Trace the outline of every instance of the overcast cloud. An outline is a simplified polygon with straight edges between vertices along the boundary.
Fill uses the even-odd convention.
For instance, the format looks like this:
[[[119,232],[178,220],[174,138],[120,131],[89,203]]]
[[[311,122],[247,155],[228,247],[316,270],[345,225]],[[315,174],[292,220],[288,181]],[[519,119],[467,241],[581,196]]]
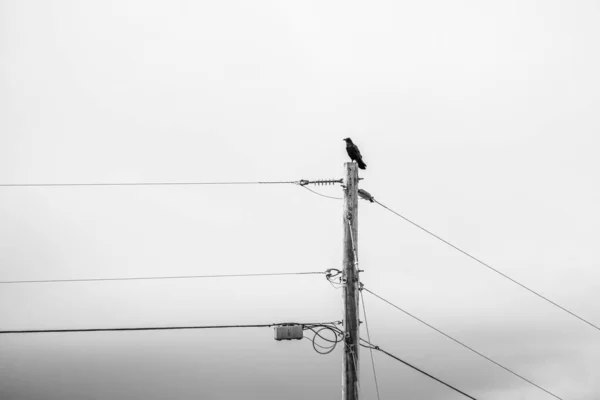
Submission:
[[[368,167],[361,183],[375,198],[590,321],[600,325],[599,185],[600,79],[600,7],[597,1],[310,1],[82,1],[0,0],[0,183],[254,181],[340,178],[347,158],[342,139],[350,136],[360,147]],[[0,188],[0,281],[314,271],[341,267],[342,248],[341,202],[320,197],[293,185],[249,186]],[[0,400],[259,399],[323,399],[340,397],[341,348],[326,356],[315,354],[309,341],[275,342],[270,329],[0,335]],[[359,252],[364,286],[567,400],[599,399],[600,332],[543,301],[375,205],[359,203]],[[341,294],[319,275],[266,278],[0,285],[0,330],[332,321],[341,319]],[[365,292],[372,341],[481,400],[546,400],[551,398]],[[382,399],[448,400],[464,398],[382,354],[374,354]],[[368,351],[361,351],[361,391],[364,399],[376,399]],[[314,188],[329,196],[341,196],[339,186]]]

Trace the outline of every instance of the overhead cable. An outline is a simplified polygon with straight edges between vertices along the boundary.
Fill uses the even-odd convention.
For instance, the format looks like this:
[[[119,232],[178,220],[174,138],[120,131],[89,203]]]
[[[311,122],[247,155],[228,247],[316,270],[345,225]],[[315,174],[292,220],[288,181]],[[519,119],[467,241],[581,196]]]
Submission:
[[[437,328],[412,314],[396,305],[385,299],[363,286],[363,289],[369,293],[409,316],[439,333],[449,339],[474,353],[508,372],[529,384],[534,386],[559,400],[563,400],[562,398],[519,374],[488,357],[462,342],[454,338]]]
[[[600,327],[587,320],[546,297],[496,269],[465,251],[461,249],[425,228],[414,222],[388,207],[376,200],[374,202],[418,228],[442,242],[458,251],[494,272],[514,283],[538,297],[576,318],[599,331],[600,331]]]
[[[343,182],[341,179],[319,180],[311,180],[301,179],[294,181],[215,181],[193,182],[106,182],[84,183],[8,183],[0,184],[0,187],[70,187],[93,186],[181,186],[204,185],[244,185],[267,184],[294,184],[304,186],[311,184],[318,185],[330,185]]]
[[[342,342],[344,339],[344,335],[342,331],[334,325],[325,324],[323,325],[312,325],[304,324],[304,330],[309,330],[313,332],[313,336],[311,340],[312,342],[313,348],[317,353],[321,355],[325,355],[330,353],[334,350],[338,343]],[[322,335],[320,331],[327,330],[333,333],[335,339],[330,339]],[[329,345],[321,345],[315,342],[317,337],[326,342],[331,344]],[[324,349],[322,351],[317,348],[319,348]]]
[[[307,190],[313,193],[322,197],[323,197],[331,199],[339,200],[343,199],[341,197],[337,197],[325,195],[315,191],[303,185],[300,186]]]
[[[360,299],[362,304],[364,319],[365,317],[365,325],[367,334],[367,338],[370,343],[371,340],[365,305],[364,298],[363,293],[362,295],[362,290],[365,286],[362,286],[360,292],[359,290],[360,295]],[[378,400],[380,399],[380,394],[379,390],[377,377],[374,360],[373,353],[373,348],[369,347],[373,373],[376,391]]]
[[[373,349],[381,352],[398,361],[419,372],[438,382],[459,393],[471,399],[478,400],[473,397],[451,385],[413,365],[386,351],[382,349],[378,346],[374,345],[367,340],[360,339],[368,345],[361,344],[361,346]]]
[[[81,279],[63,279],[41,280],[24,280],[4,281],[0,281],[0,284],[17,284],[40,283],[53,283],[76,282],[88,282],[111,281],[151,280],[189,279],[212,278],[223,278],[246,277],[280,276],[299,275],[306,275],[325,274],[328,272],[300,272],[266,273],[244,274],[231,274],[209,275],[195,275],[173,276],[132,277],[128,278],[103,278]]]
[[[99,182],[95,183],[34,183],[12,184],[0,184],[0,187],[70,187],[93,186],[181,186],[204,185],[242,185],[265,184],[301,184],[302,181],[213,181],[211,182],[129,182],[103,183]]]
[[[210,329],[244,328],[258,328],[278,326],[296,324],[301,325],[320,326],[334,325],[340,323],[336,321],[334,322],[306,323],[299,323],[287,322],[267,324],[246,324],[224,325],[206,325],[184,326],[149,327],[137,327],[115,328],[95,328],[73,329],[51,329],[29,330],[6,330],[0,331],[0,334],[19,334],[42,333],[71,333],[94,332],[111,332],[134,331],[147,331],[170,330],[187,330]]]

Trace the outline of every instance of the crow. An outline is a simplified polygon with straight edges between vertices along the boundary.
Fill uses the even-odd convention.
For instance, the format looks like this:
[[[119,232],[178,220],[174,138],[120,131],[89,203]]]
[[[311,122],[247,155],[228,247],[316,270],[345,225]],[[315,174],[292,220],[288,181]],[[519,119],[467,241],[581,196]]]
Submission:
[[[356,161],[358,165],[359,168],[365,170],[367,165],[366,165],[362,159],[362,157],[358,148],[352,141],[350,138],[345,138],[344,141],[346,141],[346,149],[348,154],[352,161]]]

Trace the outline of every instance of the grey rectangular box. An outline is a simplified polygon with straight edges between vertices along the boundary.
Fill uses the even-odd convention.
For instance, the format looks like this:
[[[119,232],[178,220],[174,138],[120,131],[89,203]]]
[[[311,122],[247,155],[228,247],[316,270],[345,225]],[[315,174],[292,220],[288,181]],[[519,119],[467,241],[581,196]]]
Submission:
[[[288,326],[278,326],[274,327],[274,336],[275,340],[290,340],[295,339],[299,340],[303,338],[303,330],[301,325],[290,325]]]

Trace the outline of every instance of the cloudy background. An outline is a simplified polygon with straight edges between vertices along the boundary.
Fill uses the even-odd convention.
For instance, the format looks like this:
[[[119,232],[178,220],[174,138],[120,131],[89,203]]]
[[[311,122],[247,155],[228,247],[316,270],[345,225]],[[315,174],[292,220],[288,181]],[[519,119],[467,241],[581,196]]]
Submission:
[[[347,158],[342,138],[350,136],[358,143],[368,165],[360,185],[384,203],[585,318],[600,324],[599,185],[600,7],[597,1],[307,1],[67,1],[0,0],[0,183],[240,181],[340,178]],[[0,281],[313,271],[340,268],[342,239],[341,202],[320,197],[293,185],[245,186],[0,188]],[[0,396],[1,400],[250,399],[323,399],[340,397],[341,347],[325,357],[314,352],[309,341],[274,342],[271,329],[0,335]],[[567,400],[599,399],[600,332],[544,302],[377,206],[360,202],[359,245],[363,281],[368,288]],[[330,321],[341,319],[341,295],[319,275],[289,277],[0,285],[0,326],[2,330]],[[372,341],[480,399],[546,400],[552,398],[365,293]],[[382,354],[374,354],[382,399],[459,399],[464,398]],[[376,399],[368,352],[361,352],[363,398]],[[340,188],[317,188],[326,195],[341,196]]]

